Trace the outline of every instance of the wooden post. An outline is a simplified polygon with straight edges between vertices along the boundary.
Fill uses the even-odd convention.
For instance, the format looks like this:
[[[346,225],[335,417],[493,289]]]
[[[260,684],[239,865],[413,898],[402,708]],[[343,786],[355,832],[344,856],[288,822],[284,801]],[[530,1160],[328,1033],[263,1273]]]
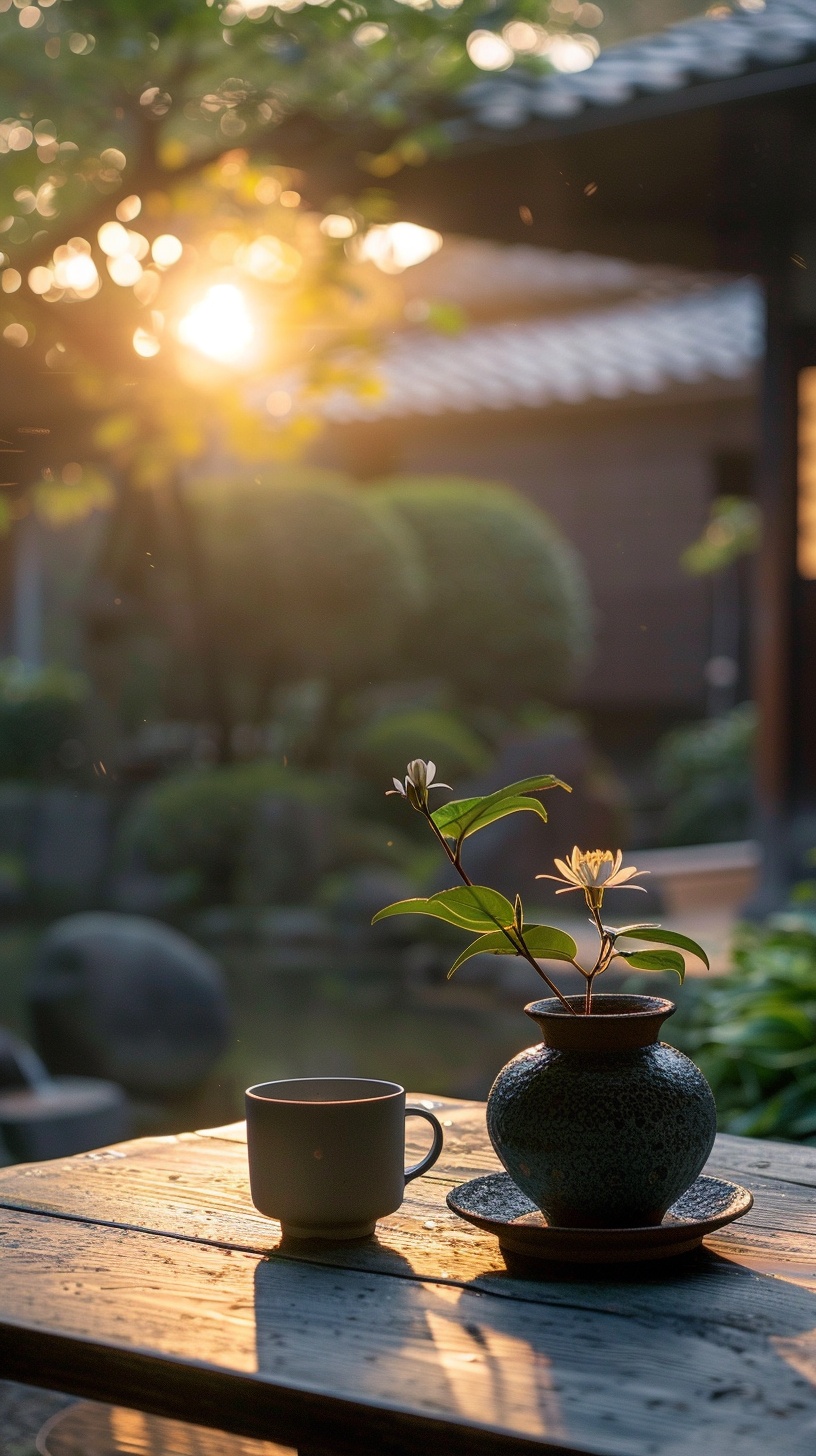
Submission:
[[[775,149],[778,163],[773,181],[766,170],[765,237],[767,336],[761,395],[762,444],[757,495],[763,515],[763,541],[758,565],[755,625],[754,693],[760,711],[756,783],[758,832],[763,844],[764,867],[761,888],[748,910],[757,916],[786,904],[792,883],[813,871],[806,853],[816,845],[816,225],[811,182],[815,137],[790,125],[785,147]]]
[[[766,347],[761,390],[761,445],[757,491],[763,522],[763,537],[758,564],[754,632],[754,694],[760,715],[756,767],[757,830],[763,846],[763,881],[750,909],[757,917],[780,905],[786,897],[790,871],[788,838],[792,804],[792,687],[793,665],[792,642],[796,539],[796,379],[795,344],[789,283],[790,251],[782,240],[775,248],[766,277]]]

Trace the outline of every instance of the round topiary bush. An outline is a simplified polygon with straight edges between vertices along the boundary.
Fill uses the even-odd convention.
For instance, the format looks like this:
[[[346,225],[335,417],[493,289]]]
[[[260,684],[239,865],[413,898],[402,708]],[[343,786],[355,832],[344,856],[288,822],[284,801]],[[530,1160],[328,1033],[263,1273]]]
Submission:
[[[279,850],[298,859],[292,826],[298,827],[298,819],[337,800],[327,783],[267,759],[253,762],[179,773],[157,784],[132,806],[120,829],[119,856],[125,862],[134,855],[142,859],[150,869],[164,874],[189,876],[191,898],[207,901],[229,901],[236,891],[236,880],[245,866],[263,807],[274,804],[291,806],[278,837],[284,840]]]
[[[505,486],[455,477],[407,477],[388,480],[370,490],[370,498],[381,510],[399,518],[418,543],[426,575],[424,605],[418,620],[403,637],[400,664],[404,676],[448,678],[468,701],[500,704],[561,698],[587,654],[590,640],[589,596],[579,557],[543,510]]]
[[[197,485],[193,499],[210,569],[222,639],[232,664],[246,663],[271,684],[321,677],[341,689],[389,674],[388,664],[421,602],[421,571],[412,540],[385,511],[376,508],[366,493],[327,473],[300,471],[264,478]]]
[[[0,661],[0,778],[34,779],[60,768],[60,751],[66,742],[77,739],[82,731],[82,717],[89,690],[87,681],[79,674],[58,666],[37,670],[27,670],[15,659]]]
[[[423,753],[437,764],[440,779],[470,776],[485,770],[492,756],[484,742],[455,714],[441,709],[416,707],[395,710],[374,718],[348,739],[347,761],[366,781],[380,789],[390,785],[393,774],[404,772],[404,765],[418,754],[418,744]]]

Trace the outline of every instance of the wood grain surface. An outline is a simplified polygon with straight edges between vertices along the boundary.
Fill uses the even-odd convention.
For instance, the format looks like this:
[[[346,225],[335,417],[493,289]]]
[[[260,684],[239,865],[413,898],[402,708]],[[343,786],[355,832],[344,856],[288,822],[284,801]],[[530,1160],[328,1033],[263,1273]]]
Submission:
[[[711,1237],[700,1257],[659,1267],[530,1281],[508,1276],[494,1239],[449,1214],[444,1199],[448,1187],[498,1166],[486,1139],[483,1105],[416,1097],[435,1109],[445,1126],[446,1150],[431,1174],[410,1184],[402,1210],[379,1224],[376,1239],[352,1245],[286,1247],[277,1224],[251,1208],[242,1125],[171,1138],[144,1139],[95,1153],[0,1171],[0,1375],[310,1449],[388,1456],[575,1451],[604,1456],[763,1456],[773,1445],[785,1456],[812,1456],[816,1443],[816,1148],[720,1137],[707,1170],[751,1185],[756,1203],[748,1217]],[[410,1130],[410,1154],[425,1146],[420,1128]]]

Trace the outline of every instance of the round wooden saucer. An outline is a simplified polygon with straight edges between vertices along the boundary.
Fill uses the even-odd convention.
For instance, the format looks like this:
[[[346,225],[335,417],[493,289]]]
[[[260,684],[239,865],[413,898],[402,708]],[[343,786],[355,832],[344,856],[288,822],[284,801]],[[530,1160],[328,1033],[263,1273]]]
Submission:
[[[542,1263],[604,1264],[629,1263],[667,1258],[687,1253],[699,1247],[706,1235],[750,1211],[754,1198],[749,1190],[730,1181],[703,1175],[668,1209],[661,1225],[624,1228],[568,1228],[552,1226],[505,1172],[480,1177],[453,1189],[446,1198],[450,1210],[478,1227],[496,1235],[503,1253]]]

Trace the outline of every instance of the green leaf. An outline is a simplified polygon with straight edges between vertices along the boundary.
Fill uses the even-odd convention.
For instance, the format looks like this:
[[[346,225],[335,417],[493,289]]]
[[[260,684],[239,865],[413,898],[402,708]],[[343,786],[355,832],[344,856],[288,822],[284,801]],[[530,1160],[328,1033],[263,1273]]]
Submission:
[[[570,787],[552,775],[538,775],[512,784],[487,796],[451,801],[434,811],[432,819],[438,830],[447,838],[460,842],[470,834],[506,815],[524,809],[533,811],[546,821],[547,817],[546,811],[539,801],[522,797],[529,793],[560,786],[570,793]]]
[[[509,927],[514,924],[515,916],[514,907],[506,897],[488,886],[462,886],[443,891],[431,897],[430,903],[434,905],[441,903],[448,913],[458,917],[459,924],[468,929],[485,929]]]
[[[463,929],[476,930],[492,930],[497,927],[512,926],[514,919],[514,908],[504,896],[488,887],[476,886],[462,886],[440,892],[428,898],[418,898],[395,903],[378,912],[373,918],[373,923],[390,916],[415,913],[424,914],[444,920]]]
[[[677,951],[637,951],[635,952],[617,952],[618,956],[626,960],[630,966],[636,969],[652,971],[676,971],[682,983],[685,975],[685,964],[683,958]]]
[[[528,948],[535,957],[573,961],[577,953],[577,945],[573,938],[565,932],[554,927],[533,925],[525,927],[524,938]]]
[[[485,954],[518,954],[502,931],[480,936],[467,947],[459,956],[447,974],[447,979],[451,978],[455,972],[463,963],[474,955]]]
[[[576,943],[568,934],[553,927],[543,926],[528,926],[524,932],[525,943],[533,955],[542,959],[553,959],[571,962],[577,953]],[[497,932],[479,937],[461,954],[448,973],[448,980],[463,962],[476,954],[519,954],[504,934]]]
[[[614,932],[616,938],[623,936],[634,939],[675,946],[698,957],[709,970],[710,968],[709,959],[704,949],[694,940],[684,935],[658,926],[640,925],[633,925]]]

